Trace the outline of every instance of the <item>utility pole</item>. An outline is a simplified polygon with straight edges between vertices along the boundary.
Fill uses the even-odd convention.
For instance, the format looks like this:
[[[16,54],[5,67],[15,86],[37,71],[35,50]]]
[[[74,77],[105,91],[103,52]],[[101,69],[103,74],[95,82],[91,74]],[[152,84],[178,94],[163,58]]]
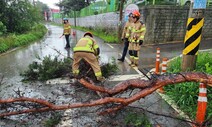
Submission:
[[[121,42],[121,33],[122,35],[121,26],[122,28],[121,24],[123,15],[123,10],[124,0],[120,0],[120,11],[119,9],[120,13],[119,17],[118,30],[118,41]]]
[[[204,15],[206,7],[207,0],[192,0],[191,3],[189,13],[189,17],[187,23],[187,28],[185,37],[184,42],[184,48],[183,52],[182,67],[181,65],[182,71],[191,71],[195,69],[196,67],[196,63],[199,47],[201,39],[202,34],[202,30],[204,22]]]
[[[74,9],[74,25],[76,28],[76,11]]]
[[[35,1],[33,0],[33,5],[35,8]]]

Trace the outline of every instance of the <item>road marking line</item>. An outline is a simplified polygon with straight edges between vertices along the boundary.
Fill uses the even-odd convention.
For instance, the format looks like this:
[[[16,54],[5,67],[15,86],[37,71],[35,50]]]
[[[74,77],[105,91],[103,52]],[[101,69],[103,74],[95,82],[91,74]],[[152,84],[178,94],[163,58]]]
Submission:
[[[116,75],[109,78],[109,81],[123,81],[131,79],[137,79],[138,78],[147,79],[143,76],[145,75],[134,74],[131,74],[127,75]]]
[[[46,84],[67,84],[75,81],[73,80],[75,79],[71,79],[71,80],[68,78],[54,78],[56,79],[51,79],[46,81]]]
[[[111,45],[107,43],[107,45],[113,49],[114,47]]]
[[[139,75],[143,75],[138,69],[137,67],[133,67],[133,68]],[[129,65],[131,62],[130,61],[126,56],[125,59]],[[119,55],[122,55],[120,52]]]

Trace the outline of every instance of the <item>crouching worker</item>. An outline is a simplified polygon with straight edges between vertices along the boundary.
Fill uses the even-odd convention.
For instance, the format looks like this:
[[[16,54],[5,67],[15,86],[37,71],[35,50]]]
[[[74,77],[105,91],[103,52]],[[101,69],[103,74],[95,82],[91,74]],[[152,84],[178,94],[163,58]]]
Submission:
[[[93,38],[93,37],[92,33],[88,32],[86,32],[83,37],[79,40],[73,50],[74,53],[73,58],[73,63],[72,67],[73,73],[75,76],[78,76],[79,72],[79,65],[81,60],[84,59],[92,68],[95,74],[97,80],[100,81],[104,81],[105,79],[102,75],[99,63],[97,58],[100,53],[100,51],[99,47],[96,42]]]

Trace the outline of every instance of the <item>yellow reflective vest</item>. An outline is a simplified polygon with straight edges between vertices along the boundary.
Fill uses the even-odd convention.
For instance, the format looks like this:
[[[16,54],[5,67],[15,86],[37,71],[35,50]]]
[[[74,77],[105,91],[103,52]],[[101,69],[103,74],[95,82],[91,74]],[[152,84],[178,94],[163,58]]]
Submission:
[[[127,38],[129,38],[130,34],[130,31],[132,27],[133,23],[134,22],[127,21],[123,29],[122,35],[122,39]]]
[[[71,27],[70,23],[66,23],[65,25],[64,23],[64,29],[63,34],[66,35],[71,34]]]
[[[81,38],[77,43],[73,50],[75,52],[85,52],[94,53],[96,56],[97,51],[97,47],[98,49],[99,47],[94,39],[89,36],[84,36],[86,37]]]
[[[144,24],[143,24],[139,21],[137,21],[137,22],[133,24],[131,31],[130,40],[132,42],[139,42],[139,40],[144,40],[145,32],[146,32],[146,28]]]

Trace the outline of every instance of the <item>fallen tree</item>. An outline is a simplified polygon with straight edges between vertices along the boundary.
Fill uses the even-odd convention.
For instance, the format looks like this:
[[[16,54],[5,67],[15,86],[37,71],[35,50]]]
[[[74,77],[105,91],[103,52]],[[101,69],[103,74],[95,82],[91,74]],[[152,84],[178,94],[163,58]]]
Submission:
[[[116,106],[108,109],[106,109],[102,112],[99,112],[99,114],[104,115],[102,114],[114,112],[148,95],[152,93],[159,88],[168,85],[174,85],[178,83],[187,82],[201,82],[207,84],[207,85],[212,87],[212,75],[204,74],[206,73],[192,72],[186,72],[188,73],[183,73],[164,75],[159,75],[155,78],[153,78],[150,80],[139,79],[135,79],[127,80],[123,82],[121,82],[112,88],[111,89],[100,86],[98,86],[93,83],[91,83],[84,78],[81,78],[77,80],[88,89],[108,94],[108,96],[102,98],[97,100],[94,100],[89,102],[81,103],[83,102],[76,103],[59,105],[55,105],[55,104],[46,100],[33,98],[30,98],[22,96],[21,95],[17,98],[0,99],[0,108],[5,110],[5,112],[0,111],[0,117],[2,117],[21,114],[28,113],[44,112],[58,110],[62,110],[74,108],[88,107],[101,105],[108,104],[116,104]],[[15,111],[6,110],[8,104],[12,104],[10,103],[34,103],[39,106],[35,107],[31,106],[30,105],[28,109],[23,109]],[[141,90],[128,98],[115,97],[115,95],[119,94],[128,89],[133,89],[137,88]]]

